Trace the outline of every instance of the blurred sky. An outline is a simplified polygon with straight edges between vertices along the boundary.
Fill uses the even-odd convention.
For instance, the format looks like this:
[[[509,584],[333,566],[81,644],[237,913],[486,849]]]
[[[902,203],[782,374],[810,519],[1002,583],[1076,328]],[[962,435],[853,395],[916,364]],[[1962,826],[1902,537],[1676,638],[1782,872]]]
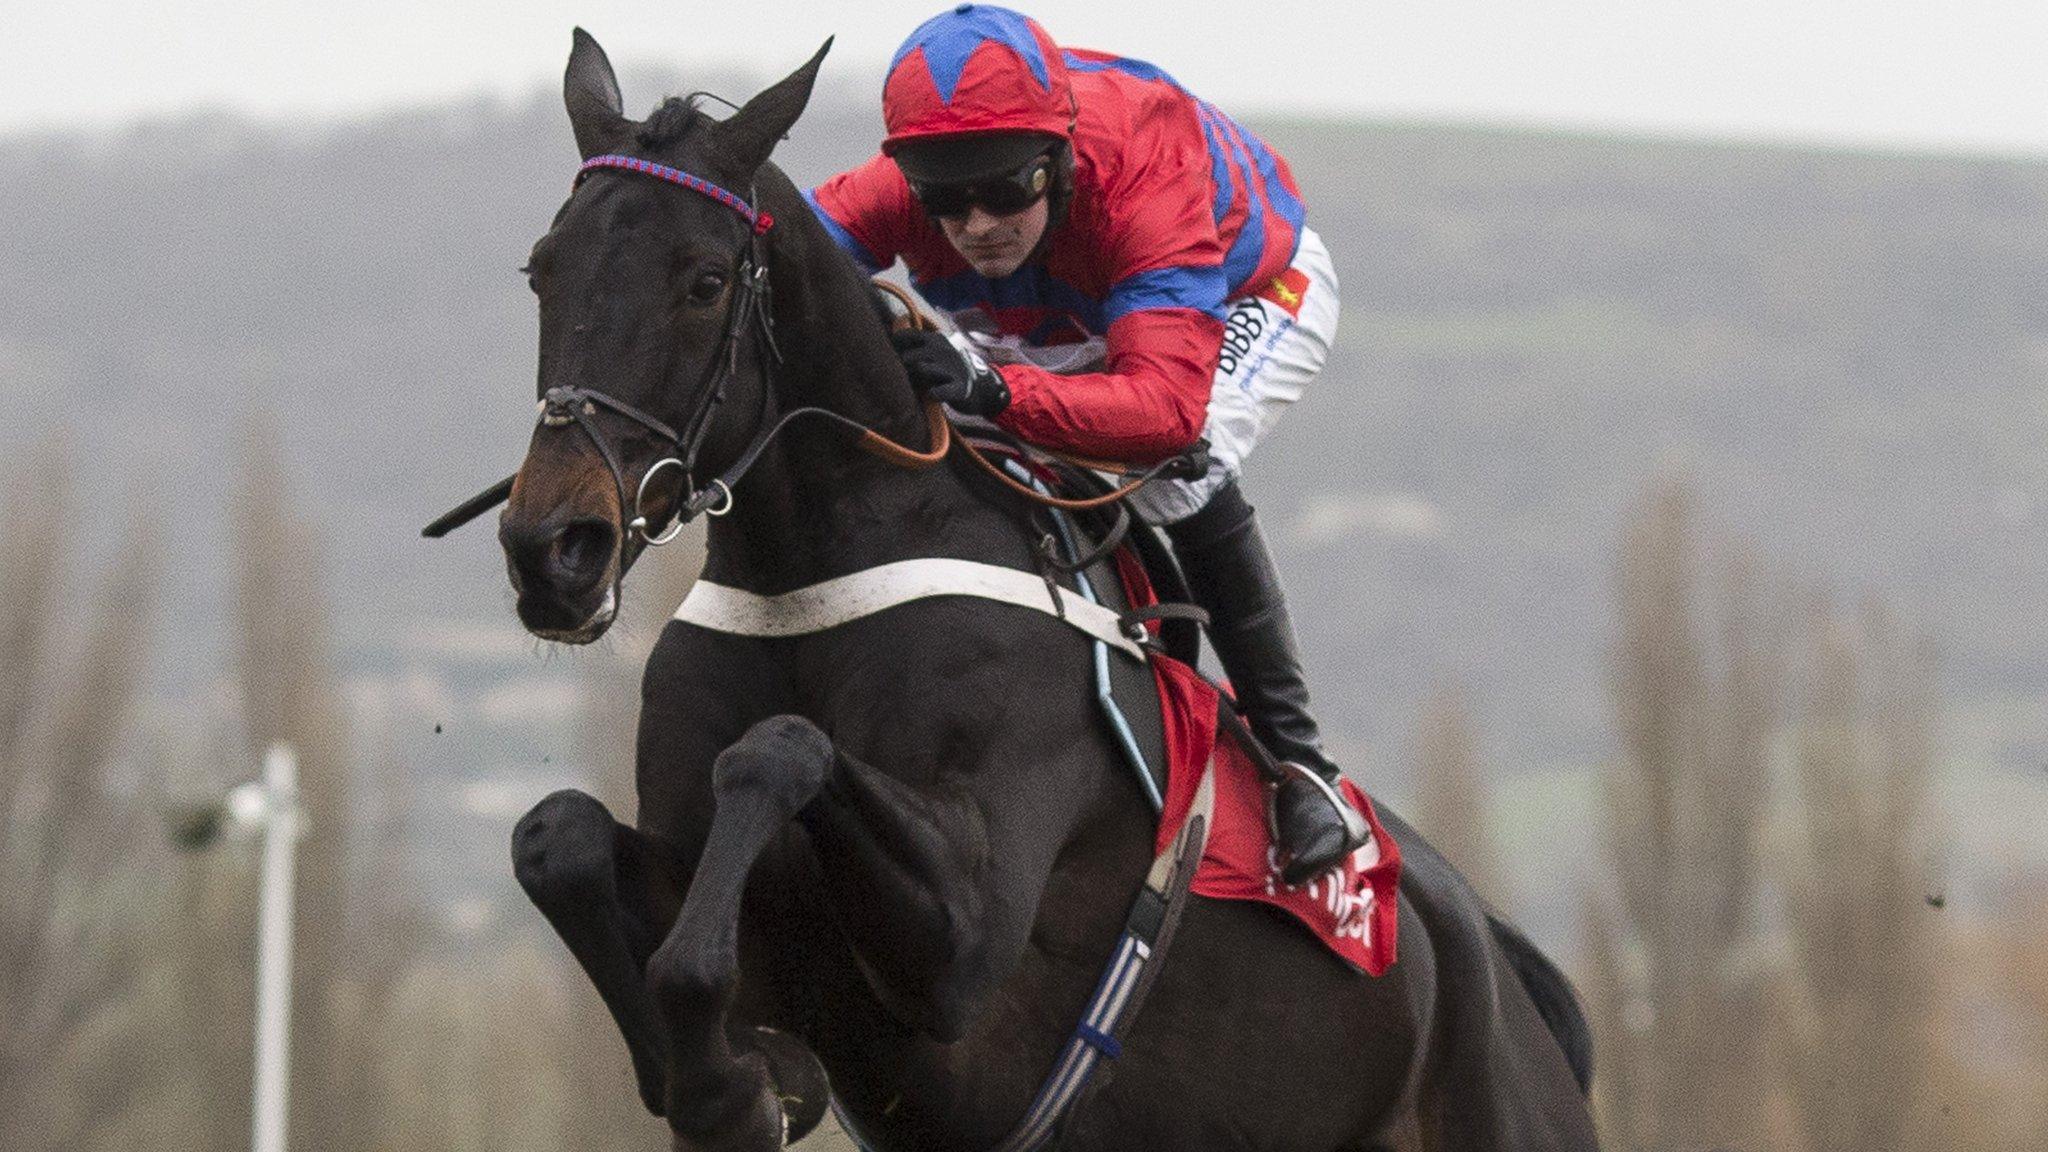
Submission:
[[[1021,5],[1062,41],[1152,60],[1213,101],[1247,112],[1355,113],[2048,155],[2048,0],[1362,0],[1240,0],[1049,0]],[[666,0],[187,0],[167,5],[158,0],[0,0],[0,131],[116,123],[211,105],[271,117],[358,112],[476,94],[522,94],[560,74],[572,24],[588,26],[623,68],[739,61],[764,74],[792,68],[829,33],[839,36],[835,59],[842,77],[880,66],[915,23],[942,8],[930,0]],[[651,103],[660,93],[629,93],[629,101]]]

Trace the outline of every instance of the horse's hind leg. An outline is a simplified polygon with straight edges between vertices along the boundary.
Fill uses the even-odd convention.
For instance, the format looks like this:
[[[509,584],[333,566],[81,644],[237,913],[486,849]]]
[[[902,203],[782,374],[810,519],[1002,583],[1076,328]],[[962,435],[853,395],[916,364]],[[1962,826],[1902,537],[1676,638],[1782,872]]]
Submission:
[[[587,972],[624,1036],[631,1055],[642,1100],[656,1116],[663,1113],[668,1046],[645,976],[645,965],[676,916],[682,886],[667,853],[645,835],[615,821],[601,803],[580,791],[563,789],[542,800],[516,825],[511,842],[516,878]]]
[[[767,1152],[798,1136],[821,1116],[825,1101],[823,1072],[807,1049],[783,1034],[757,1031],[736,1038],[727,1025],[737,983],[739,913],[748,877],[764,848],[790,830],[793,816],[819,793],[832,762],[832,745],[817,728],[795,717],[779,716],[760,722],[718,757],[713,768],[714,817],[676,924],[648,964],[648,979],[671,1045],[665,1110],[678,1152]]]

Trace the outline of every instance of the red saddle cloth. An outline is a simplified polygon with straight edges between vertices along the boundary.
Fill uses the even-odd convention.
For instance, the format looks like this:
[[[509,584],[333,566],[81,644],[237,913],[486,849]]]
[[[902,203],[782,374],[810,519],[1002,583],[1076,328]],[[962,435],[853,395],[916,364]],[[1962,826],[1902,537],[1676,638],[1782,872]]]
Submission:
[[[1152,661],[1164,716],[1168,784],[1154,852],[1164,851],[1187,818],[1205,767],[1214,756],[1214,810],[1204,852],[1191,885],[1195,894],[1216,899],[1260,901],[1284,910],[1348,964],[1374,976],[1382,975],[1396,959],[1400,857],[1398,845],[1385,831],[1369,798],[1347,779],[1341,783],[1345,798],[1365,816],[1372,837],[1343,863],[1297,889],[1288,889],[1279,878],[1276,850],[1266,824],[1264,786],[1253,758],[1228,732],[1218,739],[1218,692],[1195,671],[1179,661],[1155,653]],[[1154,601],[1142,572],[1126,553],[1119,566],[1134,605]]]

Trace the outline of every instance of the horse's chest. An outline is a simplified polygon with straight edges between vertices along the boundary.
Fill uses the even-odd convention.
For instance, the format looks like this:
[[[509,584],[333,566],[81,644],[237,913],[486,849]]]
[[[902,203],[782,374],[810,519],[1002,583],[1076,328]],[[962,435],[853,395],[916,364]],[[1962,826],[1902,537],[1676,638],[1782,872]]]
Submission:
[[[1088,645],[1056,621],[1008,606],[963,599],[935,599],[891,609],[809,639],[791,654],[791,680],[798,709],[822,723],[843,746],[897,762],[957,758],[1008,745],[1024,730],[1071,711],[1066,698],[1086,690]]]

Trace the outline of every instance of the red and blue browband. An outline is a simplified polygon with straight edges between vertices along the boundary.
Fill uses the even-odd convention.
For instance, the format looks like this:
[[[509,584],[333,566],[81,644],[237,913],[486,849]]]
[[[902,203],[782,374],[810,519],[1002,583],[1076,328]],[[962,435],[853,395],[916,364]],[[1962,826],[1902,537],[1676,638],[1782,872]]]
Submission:
[[[718,201],[744,218],[756,235],[765,234],[775,223],[770,213],[758,211],[745,200],[721,186],[676,168],[634,157],[618,154],[603,154],[586,159],[579,168],[577,181],[593,170],[603,168],[618,169],[640,173],[682,186]]]

